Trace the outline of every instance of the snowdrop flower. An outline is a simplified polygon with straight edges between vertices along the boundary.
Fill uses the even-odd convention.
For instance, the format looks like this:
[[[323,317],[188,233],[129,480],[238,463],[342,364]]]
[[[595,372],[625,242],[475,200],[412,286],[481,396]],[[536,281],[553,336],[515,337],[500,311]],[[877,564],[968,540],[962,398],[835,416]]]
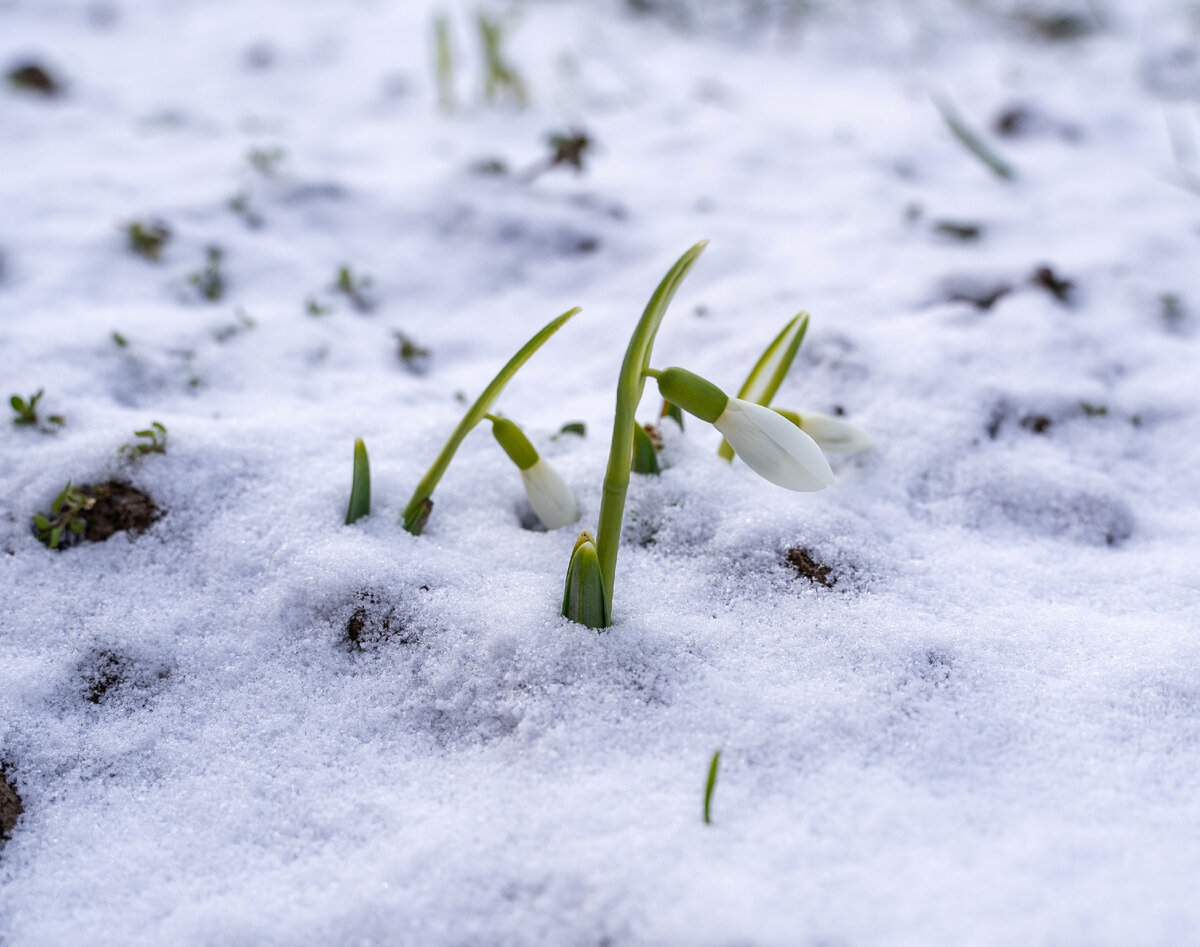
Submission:
[[[580,517],[580,510],[576,497],[564,480],[537,452],[518,426],[510,420],[488,415],[488,419],[492,421],[494,436],[520,470],[527,497],[537,517],[549,531],[575,523]]]
[[[657,379],[663,397],[703,420],[710,422],[722,433],[733,449],[756,473],[776,485],[796,491],[817,491],[831,485],[834,479],[830,466],[816,442],[810,435],[772,409],[751,402],[729,397],[712,383],[684,369],[669,368],[661,371],[650,370],[646,373]]]
[[[781,415],[811,437],[823,450],[833,453],[857,453],[870,449],[874,442],[870,435],[862,429],[839,418],[816,412],[806,412],[802,414],[782,409],[774,409]]]

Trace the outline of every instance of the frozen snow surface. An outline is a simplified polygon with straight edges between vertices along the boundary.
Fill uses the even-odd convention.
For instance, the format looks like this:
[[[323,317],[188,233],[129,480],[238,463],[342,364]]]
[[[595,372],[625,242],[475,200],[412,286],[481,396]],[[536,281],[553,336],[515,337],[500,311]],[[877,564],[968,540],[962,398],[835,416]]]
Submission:
[[[66,416],[60,430],[0,423],[0,765],[24,807],[0,853],[0,945],[39,945],[1175,945],[1200,944],[1200,109],[1200,15],[1195,2],[533,2],[486,8],[507,26],[502,52],[528,88],[528,108],[484,104],[475,6],[379,0],[0,0],[0,67],[40,64],[59,89],[0,88],[0,395],[44,393],[39,412]],[[468,438],[438,489],[424,536],[404,533],[398,515],[465,405],[534,329],[575,304],[584,310],[527,365],[498,402],[571,484],[594,527],[623,346],[651,290],[674,259],[701,237],[712,240],[664,321],[655,355],[735,390],[765,344],[801,308],[813,325],[776,404],[843,415],[875,436],[871,453],[832,459],[838,482],[823,493],[789,494],[718,458],[712,428],[664,424],[663,475],[632,479],[611,630],[598,635],[557,615],[575,529],[534,530],[517,471],[483,429]],[[49,550],[30,526],[65,485],[130,481],[163,511],[148,531]],[[372,455],[373,515],[344,526],[354,436]],[[439,110],[431,37],[439,8],[453,48],[454,109]],[[545,163],[545,135],[577,128],[594,140],[581,172]],[[934,103],[945,102],[1015,173],[1002,180],[952,135]],[[117,450],[154,419],[169,429],[167,451],[126,461]],[[170,228],[157,263],[129,250],[131,221]],[[710,826],[700,816],[708,760],[723,749]],[[219,247],[223,286],[199,292],[208,247]],[[430,354],[400,360],[397,330]],[[331,288],[346,266],[354,294]],[[551,436],[578,419],[588,434]],[[639,414],[657,416],[652,384]]]

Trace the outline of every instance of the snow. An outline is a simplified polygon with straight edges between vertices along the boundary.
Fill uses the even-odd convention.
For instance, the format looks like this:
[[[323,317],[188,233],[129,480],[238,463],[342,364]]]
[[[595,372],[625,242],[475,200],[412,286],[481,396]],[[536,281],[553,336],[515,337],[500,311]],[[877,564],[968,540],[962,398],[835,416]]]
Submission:
[[[67,416],[60,432],[0,424],[0,760],[25,809],[0,854],[0,944],[64,944],[1199,945],[1200,587],[1200,379],[1197,375],[1200,89],[1194,9],[1167,1],[1044,5],[868,2],[811,4],[663,3],[650,15],[613,0],[532,1],[516,7],[508,53],[532,91],[526,111],[481,106],[471,7],[449,7],[460,65],[457,112],[438,112],[429,51],[433,6],[417,2],[0,1],[0,67],[38,60],[66,84],[59,98],[0,89],[0,395],[46,390],[41,410]],[[517,471],[484,429],[469,437],[439,487],[424,536],[404,533],[399,512],[466,405],[535,329],[575,304],[584,310],[532,359],[498,401],[579,495],[583,527],[596,522],[620,357],[644,301],[677,255],[705,236],[713,241],[675,299],[656,344],[656,366],[682,365],[734,391],[767,342],[801,308],[813,325],[775,404],[803,412],[842,409],[876,441],[868,454],[830,457],[838,482],[822,493],[789,494],[718,458],[712,427],[664,423],[663,476],[632,478],[611,630],[598,635],[557,615],[575,529],[535,530]],[[49,551],[29,527],[65,485],[127,478],[166,511],[146,533]],[[585,171],[514,180],[546,155],[542,136],[575,125],[598,143]],[[1014,15],[1033,8],[1101,14],[1101,30],[1063,43],[1034,38]],[[940,94],[1018,173],[1001,182],[950,135],[931,101]],[[371,450],[373,515],[344,527],[355,436]],[[172,228],[159,264],[130,253],[121,227],[136,218]],[[227,294],[210,304],[188,283],[211,244],[222,247]],[[153,419],[169,428],[168,450],[127,464],[117,450]],[[341,265],[373,278],[365,314],[330,288]],[[799,546],[833,571],[832,589],[799,577],[785,556]],[[1014,104],[1032,110],[1028,135],[1000,137],[990,123]],[[396,329],[432,351],[423,374],[396,358]],[[723,751],[711,827],[700,819],[707,764]],[[1066,302],[1030,280],[1041,265],[1075,285]],[[270,176],[250,167],[251,148],[285,151]],[[986,310],[947,296],[1008,287]],[[973,242],[938,234],[945,220],[984,228]],[[514,173],[487,177],[470,166],[495,157]],[[254,228],[228,204],[238,194],[262,221]],[[580,419],[588,436],[551,435]],[[651,383],[639,417],[658,411]]]

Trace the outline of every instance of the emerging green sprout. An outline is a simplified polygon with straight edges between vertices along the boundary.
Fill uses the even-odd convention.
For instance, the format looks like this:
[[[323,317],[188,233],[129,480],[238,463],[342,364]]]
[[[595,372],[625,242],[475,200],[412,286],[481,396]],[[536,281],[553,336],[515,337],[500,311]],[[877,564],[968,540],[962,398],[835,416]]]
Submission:
[[[126,443],[120,448],[120,452],[126,460],[131,462],[151,453],[166,453],[167,441],[167,428],[159,422],[152,420],[150,428],[135,431],[135,435],[140,439],[137,443]]]
[[[15,394],[10,397],[10,404],[16,415],[11,422],[17,426],[24,426],[39,427],[43,430],[59,427],[65,424],[65,416],[55,414],[46,416],[43,423],[37,411],[37,406],[44,394],[44,389],[40,389],[26,400]]]
[[[572,167],[578,175],[584,170],[585,160],[594,146],[594,142],[586,131],[576,128],[564,132],[554,133],[548,136],[546,140],[550,152],[545,158],[531,166],[522,177],[522,182],[528,184],[557,167]]]
[[[426,524],[433,508],[432,493],[451,462],[460,444],[476,425],[487,418],[489,410],[508,382],[540,347],[580,310],[576,307],[553,319],[529,340],[501,369],[467,411],[444,445],[431,466],[418,484],[403,514],[405,530],[418,536]]]
[[[369,293],[374,282],[370,276],[356,276],[350,267],[346,265],[339,267],[332,290],[345,295],[355,309],[360,312],[365,313],[370,312],[375,306],[375,301]]]
[[[364,442],[361,438],[356,438],[354,446],[352,487],[345,521],[348,526],[370,513],[370,475],[368,454]]]
[[[503,50],[508,31],[502,22],[481,11],[476,15],[485,71],[483,97],[488,105],[497,105],[502,98],[506,98],[514,107],[521,108],[527,104],[528,97],[524,81],[507,60]]]
[[[601,574],[601,568],[594,537],[590,531],[584,529],[577,539],[570,558],[562,608],[562,613],[591,628],[604,628],[610,624],[610,606]]]
[[[435,62],[435,77],[439,109],[445,113],[452,113],[456,107],[456,100],[454,84],[455,74],[455,66],[454,53],[448,17],[443,12],[434,16],[433,23]]]
[[[204,268],[189,275],[188,279],[191,284],[200,294],[203,298],[210,302],[217,302],[223,297],[225,290],[225,280],[220,267],[223,257],[223,252],[219,246],[208,246],[206,250],[206,264]]]
[[[420,345],[403,331],[395,330],[393,334],[397,342],[397,356],[408,371],[414,374],[422,374],[426,371],[431,354],[428,348]]]
[[[247,160],[254,169],[264,177],[273,178],[286,157],[286,150],[280,147],[252,148],[247,154]]]
[[[53,503],[51,509],[51,518],[39,513],[33,516],[33,523],[40,540],[52,549],[58,549],[64,537],[64,530],[75,536],[83,535],[87,528],[86,520],[82,515],[97,502],[69,482]]]
[[[941,97],[934,97],[934,104],[949,129],[959,142],[994,174],[1003,180],[1010,181],[1016,177],[1014,169],[986,144],[983,139],[964,122],[948,99]]]
[[[134,220],[125,227],[129,249],[134,253],[154,262],[159,261],[165,244],[169,241],[172,235],[170,228],[164,223],[160,221],[145,223],[139,220]]]
[[[577,522],[580,516],[578,501],[570,488],[561,477],[537,452],[529,440],[515,423],[505,418],[485,413],[485,418],[491,421],[495,438],[520,471],[528,500],[538,518],[549,531]]]
[[[721,753],[719,749],[713,755],[708,770],[704,794],[703,813],[703,820],[705,825],[712,825],[711,809],[714,792],[718,774]]]

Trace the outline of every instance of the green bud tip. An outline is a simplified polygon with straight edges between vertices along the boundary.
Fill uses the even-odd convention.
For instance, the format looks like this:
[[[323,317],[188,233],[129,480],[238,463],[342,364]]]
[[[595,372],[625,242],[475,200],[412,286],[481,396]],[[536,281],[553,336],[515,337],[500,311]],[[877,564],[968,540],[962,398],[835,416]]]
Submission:
[[[594,537],[590,531],[584,529],[577,538],[569,563],[565,587],[562,614],[573,621],[594,629],[603,629],[610,625],[608,601],[605,591]]]
[[[703,378],[683,368],[672,367],[659,371],[650,371],[646,373],[656,378],[661,394],[666,400],[701,419],[710,423],[715,422],[723,413],[729,400],[728,396],[715,385]]]
[[[527,470],[537,463],[539,455],[529,440],[515,423],[508,419],[489,415],[488,417],[492,422],[493,435],[510,458],[521,470]]]

